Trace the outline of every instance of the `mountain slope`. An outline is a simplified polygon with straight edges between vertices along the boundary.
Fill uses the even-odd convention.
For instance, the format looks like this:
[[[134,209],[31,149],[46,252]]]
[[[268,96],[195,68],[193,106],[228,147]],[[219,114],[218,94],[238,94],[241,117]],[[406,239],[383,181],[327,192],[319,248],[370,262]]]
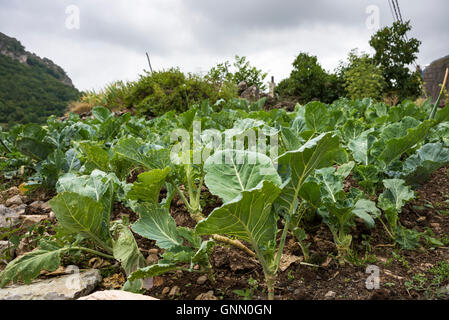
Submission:
[[[70,101],[77,100],[79,96],[78,90],[74,88],[72,82],[63,69],[55,64],[49,59],[42,59],[34,54],[27,52],[20,42],[1,33],[0,34],[0,124],[28,123],[33,122],[40,123],[45,122],[46,118],[51,115],[61,116],[65,111],[67,106]]]

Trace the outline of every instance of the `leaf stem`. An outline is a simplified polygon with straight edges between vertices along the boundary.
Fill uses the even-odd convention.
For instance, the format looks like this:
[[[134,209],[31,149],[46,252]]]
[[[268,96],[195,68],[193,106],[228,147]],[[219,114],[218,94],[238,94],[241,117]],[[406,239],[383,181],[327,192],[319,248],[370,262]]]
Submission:
[[[172,182],[171,182],[174,187],[178,193],[182,200],[186,206],[189,212],[192,212],[192,208],[189,203],[184,194],[180,189],[176,183]]]
[[[383,218],[379,218],[380,221],[389,237],[393,240],[397,239],[395,237],[390,231],[382,219]]]
[[[226,237],[215,234],[216,235],[212,235],[212,237],[215,241],[224,243],[236,247],[241,250],[244,251],[252,257],[256,257],[256,254],[242,243],[238,240],[233,240]]]
[[[429,119],[434,119],[442,96],[445,88],[446,86],[448,76],[449,72],[449,68],[446,68],[446,72],[445,75],[441,89],[440,93],[434,106],[430,115]]]
[[[285,243],[289,228],[290,228],[290,222],[286,220],[285,223],[282,235],[280,241],[279,247],[276,255],[275,262],[275,274],[277,273],[280,263],[281,258],[283,253],[283,248],[284,250]]]

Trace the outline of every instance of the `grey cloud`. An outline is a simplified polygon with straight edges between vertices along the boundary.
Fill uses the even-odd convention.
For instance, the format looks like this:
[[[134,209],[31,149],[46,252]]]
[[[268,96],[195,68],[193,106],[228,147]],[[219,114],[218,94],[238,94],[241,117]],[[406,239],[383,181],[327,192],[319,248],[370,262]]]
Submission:
[[[0,30],[21,40],[25,46],[40,55],[45,54],[73,74],[74,82],[82,88],[100,85],[126,75],[135,74],[145,66],[144,53],[149,50],[156,64],[161,67],[178,66],[187,71],[206,70],[212,63],[230,59],[235,54],[246,55],[255,60],[258,67],[274,73],[279,77],[287,76],[293,57],[301,51],[307,51],[318,56],[328,70],[334,68],[338,60],[345,59],[349,50],[356,46],[366,51],[371,32],[365,26],[367,5],[377,5],[380,9],[382,26],[391,25],[392,19],[387,0],[333,0],[309,1],[287,0],[280,1],[266,0],[153,0],[149,1],[133,0],[18,0],[12,1],[0,0]],[[429,0],[425,2],[418,0],[400,1],[403,17],[411,20],[414,28],[410,36],[415,36],[423,41],[418,63],[425,64],[449,53],[448,23],[447,15],[449,4],[446,0]],[[66,29],[64,25],[66,5],[77,4],[81,11],[81,29],[76,31]]]

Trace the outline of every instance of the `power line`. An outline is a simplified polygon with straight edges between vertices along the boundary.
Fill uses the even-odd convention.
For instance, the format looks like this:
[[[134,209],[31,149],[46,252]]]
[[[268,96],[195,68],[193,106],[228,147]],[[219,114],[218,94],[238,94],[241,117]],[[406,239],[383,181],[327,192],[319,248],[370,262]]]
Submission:
[[[396,5],[396,2],[393,0],[392,0],[392,4],[394,9],[395,17],[395,21],[400,21]]]
[[[395,18],[391,2],[392,1],[388,0],[388,2],[390,10],[391,13],[394,21],[395,21]]]
[[[398,11],[399,17],[401,22],[403,22],[402,16],[400,8],[398,1],[399,0],[395,0],[397,9]]]

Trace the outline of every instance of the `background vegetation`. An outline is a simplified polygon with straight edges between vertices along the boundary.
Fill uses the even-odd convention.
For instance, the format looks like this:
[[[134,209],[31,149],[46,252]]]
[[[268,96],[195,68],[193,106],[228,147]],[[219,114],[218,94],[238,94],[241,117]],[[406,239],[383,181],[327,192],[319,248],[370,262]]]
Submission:
[[[5,125],[10,125],[18,123],[43,123],[50,115],[63,116],[69,102],[79,98],[79,94],[78,90],[59,81],[53,70],[47,67],[36,59],[29,58],[27,65],[21,63],[3,55],[0,55],[0,124]]]

